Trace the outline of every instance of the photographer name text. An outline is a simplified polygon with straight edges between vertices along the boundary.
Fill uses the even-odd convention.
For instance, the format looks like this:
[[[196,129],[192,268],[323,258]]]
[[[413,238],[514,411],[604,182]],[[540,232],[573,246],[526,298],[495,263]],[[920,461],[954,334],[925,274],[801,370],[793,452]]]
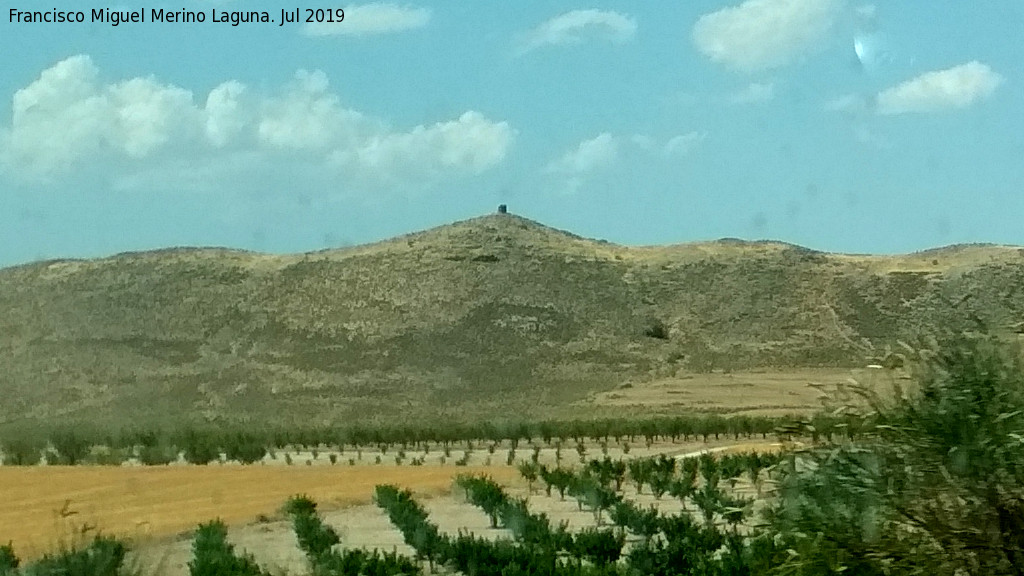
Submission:
[[[267,11],[249,11],[212,9],[208,10],[169,10],[156,8],[128,10],[119,10],[108,8],[98,8],[84,11],[80,10],[60,10],[36,11],[11,8],[9,12],[9,24],[66,24],[99,23],[117,26],[124,24],[158,23],[181,24],[213,23],[237,26],[244,24],[274,24],[278,26],[303,23],[317,24],[342,22],[345,16],[343,8],[305,8],[281,9],[279,16]]]

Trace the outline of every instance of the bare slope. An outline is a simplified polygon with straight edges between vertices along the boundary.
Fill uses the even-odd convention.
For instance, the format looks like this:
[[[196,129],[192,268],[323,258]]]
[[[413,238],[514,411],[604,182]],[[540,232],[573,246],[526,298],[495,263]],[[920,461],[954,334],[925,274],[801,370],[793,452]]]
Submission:
[[[370,245],[298,255],[276,256],[220,249],[178,249],[123,254],[99,260],[44,262],[0,270],[0,396],[0,424],[54,418],[95,419],[177,421],[183,418],[306,422],[541,416],[556,414],[575,400],[623,383],[724,368],[860,365],[899,338],[910,338],[924,326],[964,322],[972,313],[1003,330],[1024,319],[1024,251],[1015,247],[961,246],[896,257],[832,255],[781,243],[728,241],[634,249],[581,238],[510,214],[482,217]]]

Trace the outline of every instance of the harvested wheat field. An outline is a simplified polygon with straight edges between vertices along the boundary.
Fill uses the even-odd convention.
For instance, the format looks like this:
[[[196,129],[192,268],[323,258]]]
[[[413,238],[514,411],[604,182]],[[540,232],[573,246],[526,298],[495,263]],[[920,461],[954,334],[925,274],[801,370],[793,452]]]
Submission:
[[[875,382],[879,376],[863,369],[821,368],[798,368],[783,370],[763,369],[722,373],[681,373],[676,376],[628,384],[617,389],[596,394],[589,399],[590,406],[628,408],[642,411],[674,409],[693,409],[721,414],[759,416],[781,416],[791,414],[809,414],[821,409],[822,389],[830,390],[853,379],[866,382]]]
[[[190,531],[200,522],[220,518],[230,525],[251,523],[259,516],[274,516],[289,496],[301,493],[309,495],[325,509],[370,502],[374,486],[380,484],[395,484],[423,495],[436,495],[448,492],[454,477],[461,473],[486,473],[501,483],[517,479],[516,469],[509,467],[324,467],[288,468],[271,466],[82,467],[41,467],[0,467],[0,490],[9,504],[0,513],[0,531],[5,541],[10,539],[21,557],[30,558],[55,549],[85,527],[142,541],[171,536]]]

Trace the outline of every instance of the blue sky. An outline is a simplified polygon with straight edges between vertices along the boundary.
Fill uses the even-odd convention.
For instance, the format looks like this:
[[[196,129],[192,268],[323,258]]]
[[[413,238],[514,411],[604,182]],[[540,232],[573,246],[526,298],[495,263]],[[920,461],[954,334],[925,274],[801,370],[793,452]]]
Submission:
[[[86,257],[169,246],[224,246],[272,252],[291,252],[368,242],[494,211],[497,204],[546,224],[623,244],[671,243],[727,237],[782,240],[828,251],[895,253],[961,242],[1024,244],[1024,92],[1020,87],[1024,6],[1017,0],[990,0],[982,9],[963,1],[867,3],[838,0],[748,0],[744,2],[445,2],[341,4],[347,17],[336,25],[277,24],[282,10],[305,6],[264,0],[55,1],[58,11],[111,7],[122,10],[183,9],[204,12],[205,23],[18,23],[0,14],[0,266],[57,257]],[[276,22],[233,25],[211,22],[213,12],[266,10]]]

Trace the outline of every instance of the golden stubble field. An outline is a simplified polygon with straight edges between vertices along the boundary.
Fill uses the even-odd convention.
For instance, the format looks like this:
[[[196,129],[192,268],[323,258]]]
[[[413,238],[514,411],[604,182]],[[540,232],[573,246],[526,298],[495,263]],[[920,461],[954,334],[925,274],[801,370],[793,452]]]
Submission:
[[[260,516],[274,517],[290,495],[307,494],[326,509],[369,503],[376,484],[395,484],[427,497],[449,492],[454,477],[461,473],[485,473],[502,483],[512,482],[519,476],[514,468],[503,466],[435,467],[344,467],[313,466],[307,467],[256,466],[76,467],[47,466],[39,467],[0,467],[0,491],[7,503],[0,511],[0,541],[12,541],[21,558],[32,558],[68,542],[84,526],[131,539],[139,543],[191,532],[198,524],[218,517],[230,525],[251,524]]]
[[[851,379],[868,380],[877,376],[864,369],[807,368],[783,370],[753,370],[730,373],[682,373],[675,376],[621,386],[614,390],[594,395],[588,403],[594,406],[648,411],[685,410],[700,410],[730,415],[779,416],[794,414],[810,414],[822,408],[823,389],[830,389]]]

